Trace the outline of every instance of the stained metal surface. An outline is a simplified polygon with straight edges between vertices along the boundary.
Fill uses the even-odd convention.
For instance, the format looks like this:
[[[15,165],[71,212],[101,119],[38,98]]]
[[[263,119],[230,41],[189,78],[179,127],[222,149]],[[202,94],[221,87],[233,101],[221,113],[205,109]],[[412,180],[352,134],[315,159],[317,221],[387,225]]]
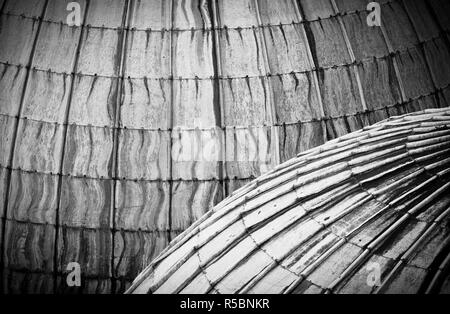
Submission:
[[[94,0],[81,0],[81,27],[67,25],[67,0],[2,0],[0,5],[0,193],[2,286],[5,292],[123,292],[135,277],[173,238],[234,190],[300,152],[396,114],[443,106],[449,99],[450,64],[448,6],[446,0],[382,1],[382,27],[367,27],[366,1],[360,0]],[[220,159],[175,159],[174,154],[185,156],[197,141],[220,143]],[[67,288],[65,281],[66,265],[70,262],[80,262],[84,285],[78,289]],[[240,139],[255,139],[258,160],[245,160],[249,152]]]

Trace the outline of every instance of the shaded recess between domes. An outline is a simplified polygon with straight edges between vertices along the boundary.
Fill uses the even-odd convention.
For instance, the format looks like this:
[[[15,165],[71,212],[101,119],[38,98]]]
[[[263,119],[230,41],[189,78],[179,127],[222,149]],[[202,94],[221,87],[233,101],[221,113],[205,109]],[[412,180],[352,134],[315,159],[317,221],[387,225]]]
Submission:
[[[273,170],[248,184],[220,203],[170,244],[136,280],[128,292],[140,293],[389,293],[450,292],[450,107],[394,117],[324,144],[280,165]],[[379,280],[373,278],[378,272]]]

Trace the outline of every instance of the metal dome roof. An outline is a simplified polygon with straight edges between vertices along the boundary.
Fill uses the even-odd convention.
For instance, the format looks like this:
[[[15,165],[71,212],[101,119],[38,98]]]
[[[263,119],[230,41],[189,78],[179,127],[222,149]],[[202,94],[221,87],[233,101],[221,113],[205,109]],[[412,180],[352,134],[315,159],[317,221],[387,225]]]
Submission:
[[[140,293],[317,293],[325,292],[342,293],[389,293],[450,292],[450,108],[433,110],[393,118],[335,140],[301,154],[250,183],[219,204],[175,240],[136,280],[129,292]]]
[[[449,5],[448,0],[380,1],[382,27],[370,27],[366,24],[367,0],[80,0],[81,26],[67,26],[67,5],[72,0],[0,0],[0,216],[2,289],[6,292],[123,292],[137,275],[168,243],[227,195],[279,164],[310,148],[394,115],[443,106],[448,103],[450,78]],[[213,160],[173,158],[203,140],[220,144],[220,156]],[[82,272],[82,288],[71,288],[66,286],[67,265],[72,262],[80,263]],[[243,140],[256,138],[259,158],[249,160]]]

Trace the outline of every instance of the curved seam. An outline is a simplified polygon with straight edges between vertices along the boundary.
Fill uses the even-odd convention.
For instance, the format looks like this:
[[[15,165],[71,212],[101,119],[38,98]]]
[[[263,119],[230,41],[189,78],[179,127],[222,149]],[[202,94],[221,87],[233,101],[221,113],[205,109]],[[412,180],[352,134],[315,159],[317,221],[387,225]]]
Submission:
[[[113,144],[111,170],[112,176],[118,175],[119,167],[119,147],[120,133],[118,128],[119,122],[120,124],[121,107],[123,103],[124,93],[123,85],[124,83],[124,76],[126,64],[126,57],[128,42],[128,26],[131,21],[132,8],[134,4],[134,0],[125,0],[122,19],[123,28],[120,35],[120,48],[118,72],[120,76],[116,83],[116,87],[117,93],[114,114],[114,126],[116,127],[113,131]],[[112,293],[116,293],[116,279],[115,251],[116,221],[116,196],[117,180],[112,180],[112,187],[110,203],[110,226],[112,227],[111,240],[112,246],[110,263],[112,282]]]
[[[415,101],[438,95],[450,87],[450,82],[448,85],[435,91],[412,98],[407,101],[365,111],[357,112],[334,116],[328,116],[321,118],[314,118],[309,120],[305,120],[293,122],[285,122],[272,125],[258,125],[240,126],[240,125],[206,128],[184,128],[178,127],[165,129],[157,128],[131,128],[124,126],[104,126],[88,124],[67,123],[63,123],[51,121],[40,120],[31,118],[0,113],[0,117],[21,120],[27,120],[33,122],[58,126],[68,126],[98,129],[116,130],[116,129],[125,131],[154,132],[168,133],[177,132],[204,131],[221,130],[225,132],[231,129],[252,129],[276,127],[281,127],[322,122],[332,120],[337,120],[345,118],[361,116],[402,106],[409,105]]]
[[[216,77],[214,76],[197,77],[199,76],[189,77],[176,77],[172,75],[167,77],[149,77],[145,76],[141,77],[134,77],[122,75],[120,76],[105,75],[77,72],[60,72],[49,69],[43,69],[26,65],[11,63],[8,61],[0,61],[0,64],[8,67],[14,67],[34,72],[40,72],[63,76],[91,77],[109,79],[113,80],[120,79],[124,80],[126,78],[131,81],[143,80],[150,81],[157,81],[161,82],[170,81],[201,81],[224,80],[243,80],[260,78],[267,78],[287,76],[291,76],[297,74],[312,74],[323,71],[334,70],[361,65],[379,60],[392,59],[396,56],[420,49],[425,44],[444,39],[444,34],[450,34],[450,30],[444,33],[439,35],[417,43],[407,48],[390,52],[387,55],[367,57],[352,62],[326,66],[322,66],[314,65],[314,61],[311,65],[311,69],[305,70],[287,72],[273,73],[267,73],[264,75],[220,76]],[[442,88],[436,88],[436,90],[443,89]]]
[[[282,26],[296,25],[300,25],[308,23],[318,22],[322,22],[327,20],[336,18],[340,16],[357,15],[368,12],[367,10],[354,10],[350,11],[341,13],[324,18],[320,18],[311,20],[303,20],[298,22],[284,23],[273,25],[275,24],[270,24],[254,25],[246,27],[230,27],[226,26],[214,28],[210,27],[198,28],[194,28],[194,27],[187,29],[172,28],[168,29],[164,28],[159,29],[128,27],[125,28],[121,27],[117,27],[93,26],[89,24],[85,24],[78,26],[71,26],[61,21],[44,20],[38,17],[26,16],[23,14],[18,14],[7,12],[1,12],[0,16],[7,16],[18,17],[26,19],[37,20],[42,20],[42,22],[47,23],[68,26],[66,27],[87,28],[107,30],[118,30],[127,29],[131,31],[138,32],[155,32],[159,33],[164,32],[184,32],[207,31],[211,31],[215,30],[217,31],[242,30],[251,29],[255,27],[260,28],[266,28]],[[383,5],[387,5],[387,4],[396,2],[399,0],[389,0],[383,3]]]

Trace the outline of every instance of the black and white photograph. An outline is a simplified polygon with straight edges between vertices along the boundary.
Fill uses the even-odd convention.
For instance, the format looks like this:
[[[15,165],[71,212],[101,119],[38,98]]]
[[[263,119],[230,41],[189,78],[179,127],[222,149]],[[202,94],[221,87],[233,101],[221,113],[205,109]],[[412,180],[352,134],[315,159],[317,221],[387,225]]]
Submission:
[[[284,300],[301,303],[301,296],[280,296],[276,305],[271,297],[288,294],[409,294],[450,294],[450,0],[0,0],[0,295],[121,295],[144,294],[156,303],[159,295],[185,295],[164,301],[180,311],[269,310]]]

